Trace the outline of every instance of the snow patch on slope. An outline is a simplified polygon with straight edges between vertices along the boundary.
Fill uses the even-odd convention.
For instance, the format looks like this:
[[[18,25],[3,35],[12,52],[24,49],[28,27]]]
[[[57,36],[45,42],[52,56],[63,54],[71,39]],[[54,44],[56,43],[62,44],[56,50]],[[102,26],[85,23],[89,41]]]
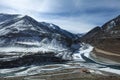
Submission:
[[[108,23],[107,31],[111,29],[116,25],[115,21],[111,21],[109,25]]]
[[[100,68],[99,70],[108,72],[120,75],[120,70],[107,67],[108,68]]]
[[[86,56],[89,56],[90,53],[93,49],[93,47],[88,44],[82,43],[80,49],[73,54],[73,60],[84,61],[85,61],[81,56],[81,54],[85,53]]]

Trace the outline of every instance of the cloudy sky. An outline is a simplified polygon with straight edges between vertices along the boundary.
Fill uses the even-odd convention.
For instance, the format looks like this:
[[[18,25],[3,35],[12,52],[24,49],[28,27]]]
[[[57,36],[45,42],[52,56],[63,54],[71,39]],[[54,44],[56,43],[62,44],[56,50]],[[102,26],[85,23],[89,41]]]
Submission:
[[[0,13],[5,13],[18,14],[29,15],[41,22],[44,21],[48,22],[53,23],[60,26],[61,28],[65,29],[74,33],[81,33],[89,31],[91,29],[96,26],[100,26],[106,22],[107,21],[119,15],[120,15],[120,0],[0,0]]]

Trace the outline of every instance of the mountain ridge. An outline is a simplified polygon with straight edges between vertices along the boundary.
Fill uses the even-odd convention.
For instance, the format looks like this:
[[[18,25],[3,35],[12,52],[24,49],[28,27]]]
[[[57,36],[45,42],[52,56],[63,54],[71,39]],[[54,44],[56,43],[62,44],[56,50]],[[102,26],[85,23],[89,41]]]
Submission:
[[[89,43],[90,44],[94,46],[96,48],[94,49],[93,48],[93,53],[96,54],[97,57],[102,57],[117,61],[119,62],[119,59],[120,57],[116,56],[116,57],[108,55],[107,53],[107,55],[96,51],[95,50],[97,48],[104,51],[113,53],[114,54],[120,54],[120,48],[119,50],[120,46],[120,15],[108,21],[100,27],[98,27],[98,30],[94,30],[95,28],[90,31],[81,38],[83,42]]]

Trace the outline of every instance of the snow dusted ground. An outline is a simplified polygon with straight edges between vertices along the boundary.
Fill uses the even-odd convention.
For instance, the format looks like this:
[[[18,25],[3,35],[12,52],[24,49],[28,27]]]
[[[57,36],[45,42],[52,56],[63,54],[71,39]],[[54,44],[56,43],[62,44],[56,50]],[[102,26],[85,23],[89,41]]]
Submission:
[[[27,52],[38,53],[36,52],[41,52],[45,53],[46,52],[50,52],[55,51],[53,52],[58,51],[63,51],[67,49],[62,45],[58,44],[60,43],[55,40],[51,40],[53,41],[49,42],[49,44],[46,44],[38,42],[16,42],[23,45],[27,45],[30,46],[28,45],[34,46],[38,46],[36,47],[23,47],[25,46],[21,47],[16,46],[4,47],[0,47],[0,52],[3,52],[7,54],[8,52],[10,55],[10,51],[11,53],[12,51],[11,55],[14,54],[13,52],[16,52],[16,54]]]
[[[120,69],[115,69],[107,67],[108,68],[101,68],[98,70],[103,71],[104,71],[116,74],[120,75]]]
[[[81,54],[85,54],[83,55],[87,57],[87,58],[91,57],[89,56],[91,51],[92,51],[93,47],[88,44],[84,44],[84,42],[81,46],[81,48],[73,54],[73,60],[74,60],[73,62],[69,62],[66,64],[57,64],[45,65],[39,66],[39,65],[23,66],[15,68],[1,69],[0,70],[0,76],[10,77],[15,76],[22,76],[33,75],[46,72],[53,71],[57,71],[58,69],[58,71],[63,69],[72,68],[79,68],[84,67],[90,69],[91,74],[92,73],[101,74],[103,73],[99,71],[104,71],[112,73],[119,74],[120,76],[120,71],[119,69],[115,69],[102,65],[95,63],[90,63],[85,61],[81,56]],[[13,49],[13,50],[17,50],[18,49]],[[6,50],[8,51],[12,50],[11,49],[10,50]],[[74,67],[73,65],[74,63]]]
[[[8,47],[8,48],[4,48],[4,47],[0,48],[0,52],[10,53],[10,52],[16,52],[16,54],[19,54],[19,51],[20,53],[24,53],[24,52],[33,52],[33,53],[42,52],[45,53],[45,52],[49,52],[55,50],[51,48],[45,48],[45,47],[32,47],[32,48],[23,48],[23,47]],[[11,53],[12,55],[13,53]],[[18,53],[17,53],[18,52]]]
[[[4,69],[0,69],[0,76],[6,76],[4,77],[8,76],[6,77],[18,76],[22,76],[33,75],[41,73],[53,71],[60,70],[64,69],[69,67],[70,69],[69,65],[63,64],[51,64],[53,65],[49,65],[37,66],[36,65],[26,66],[14,68]]]

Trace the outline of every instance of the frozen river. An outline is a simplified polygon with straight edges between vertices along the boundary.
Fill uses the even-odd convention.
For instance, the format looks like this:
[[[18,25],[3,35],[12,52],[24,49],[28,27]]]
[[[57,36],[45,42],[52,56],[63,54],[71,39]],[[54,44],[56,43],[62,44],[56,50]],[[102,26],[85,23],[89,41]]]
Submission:
[[[58,63],[51,64],[35,65],[35,64],[27,66],[23,66],[12,68],[10,68],[0,69],[0,77],[5,77],[18,76],[22,76],[33,75],[46,72],[50,72],[51,70],[51,72],[55,71],[70,68],[68,69],[73,68],[79,68],[83,67],[91,69],[98,71],[100,70],[100,71],[104,71],[113,73],[118,74],[120,75],[120,66],[116,65],[109,65],[102,63],[100,63],[91,59],[89,56],[91,51],[92,51],[93,47],[89,45],[85,46],[84,46],[80,48],[80,50],[73,54],[73,61],[71,61],[64,63],[60,63],[62,64]],[[99,73],[101,72],[97,72]]]

